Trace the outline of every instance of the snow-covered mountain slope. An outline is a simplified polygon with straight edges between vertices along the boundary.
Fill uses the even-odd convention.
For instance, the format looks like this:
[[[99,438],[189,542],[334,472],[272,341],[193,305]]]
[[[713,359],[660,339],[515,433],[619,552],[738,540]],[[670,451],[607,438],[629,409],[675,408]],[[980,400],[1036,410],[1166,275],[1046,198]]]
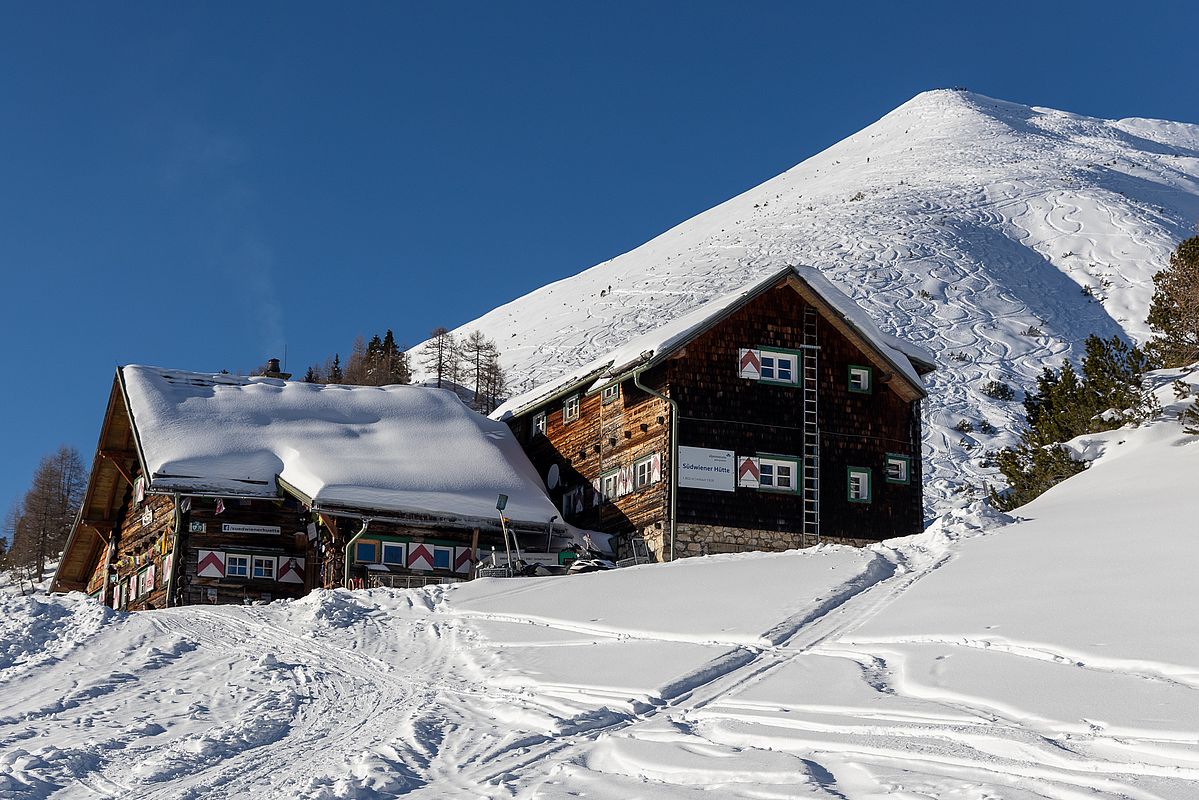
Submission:
[[[817,798],[1191,800],[1199,781],[1199,640],[1192,633],[1199,608],[1196,591],[1199,436],[1184,436],[1168,381],[1181,377],[1199,393],[1198,371],[1158,376],[1164,417],[1146,425],[1104,433],[1071,443],[1095,463],[1010,517],[963,506],[919,535],[858,549],[828,545],[789,553],[716,556],[573,577],[479,581],[419,590],[334,591],[253,607],[191,607],[124,615],[81,597],[22,597],[0,587],[0,798],[361,798],[671,800],[682,798]]]
[[[923,93],[862,131],[750,191],[700,214],[626,254],[521,297],[459,328],[459,333],[477,329],[498,340],[516,392],[545,382],[708,300],[789,263],[816,266],[869,311],[883,329],[921,344],[936,353],[940,369],[929,383],[925,473],[931,512],[943,510],[964,485],[996,480],[993,472],[978,465],[985,449],[1012,444],[1020,403],[995,401],[978,390],[991,378],[1027,388],[1045,365],[1058,366],[1091,333],[1146,338],[1145,318],[1155,273],[1199,218],[1199,125],[1145,119],[1103,120],[995,100],[963,91],[942,90]],[[962,420],[990,422],[999,432],[962,434],[953,428]]]

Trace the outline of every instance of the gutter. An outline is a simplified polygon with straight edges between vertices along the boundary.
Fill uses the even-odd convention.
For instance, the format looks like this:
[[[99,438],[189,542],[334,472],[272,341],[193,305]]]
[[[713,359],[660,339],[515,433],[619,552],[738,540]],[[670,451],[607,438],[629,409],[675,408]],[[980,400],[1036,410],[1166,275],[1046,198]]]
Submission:
[[[167,593],[165,607],[169,608],[173,607],[173,603],[175,583],[175,577],[180,565],[179,553],[183,520],[183,514],[180,507],[180,495],[176,493],[172,495],[174,506],[174,531],[172,540],[171,557],[172,567],[167,577]]]
[[[350,559],[354,544],[366,533],[372,519],[363,517],[361,529],[353,535],[346,545],[343,554],[344,574],[343,587],[349,590]]]
[[[679,410],[677,401],[641,383],[641,375],[650,367],[649,362],[632,372],[632,379],[635,386],[649,394],[665,401],[671,406],[671,425],[670,442],[671,450],[670,473],[670,512],[669,526],[670,530],[669,561],[675,561],[676,520],[677,503],[678,445],[678,422]]]

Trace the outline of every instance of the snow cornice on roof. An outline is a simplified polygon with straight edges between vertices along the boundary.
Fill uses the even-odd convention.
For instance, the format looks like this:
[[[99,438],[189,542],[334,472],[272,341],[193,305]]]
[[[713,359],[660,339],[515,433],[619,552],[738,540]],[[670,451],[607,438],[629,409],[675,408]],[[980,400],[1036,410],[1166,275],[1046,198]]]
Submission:
[[[934,356],[917,345],[883,333],[865,311],[836,287],[817,269],[804,266],[789,266],[768,274],[754,282],[709,301],[670,322],[634,338],[604,355],[555,379],[509,399],[492,413],[492,419],[505,420],[519,416],[534,408],[579,391],[592,391],[626,377],[634,371],[652,368],[689,342],[712,328],[742,308],[759,295],[789,279],[797,279],[811,291],[823,310],[845,325],[877,353],[881,359],[908,382],[916,394],[924,396],[924,388],[920,375],[935,368]]]

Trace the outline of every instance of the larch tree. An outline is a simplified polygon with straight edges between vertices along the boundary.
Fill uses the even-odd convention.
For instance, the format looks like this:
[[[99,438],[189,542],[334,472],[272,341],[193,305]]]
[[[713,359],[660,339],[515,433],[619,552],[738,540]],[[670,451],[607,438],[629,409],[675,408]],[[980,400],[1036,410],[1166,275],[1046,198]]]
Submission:
[[[352,346],[351,354],[344,371],[344,383],[351,385],[369,385],[368,372],[368,345],[363,336],[358,335]]]
[[[86,472],[78,453],[73,447],[62,446],[55,454],[44,457],[35,471],[31,487],[26,494],[17,516],[12,522],[13,532],[13,561],[19,566],[32,567],[39,579],[44,572],[47,561],[57,557],[63,550],[76,514],[81,506],[86,485]]]
[[[454,381],[459,371],[459,353],[456,341],[452,334],[445,327],[438,327],[433,330],[422,354],[422,367],[434,376],[437,388],[442,388],[444,383],[448,381]]]

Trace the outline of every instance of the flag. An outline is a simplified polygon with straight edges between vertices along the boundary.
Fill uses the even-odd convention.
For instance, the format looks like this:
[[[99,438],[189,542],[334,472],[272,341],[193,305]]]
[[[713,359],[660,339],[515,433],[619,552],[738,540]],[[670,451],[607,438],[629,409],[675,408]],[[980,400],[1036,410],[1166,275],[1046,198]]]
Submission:
[[[216,501],[215,511],[215,515],[220,515],[225,511],[225,507],[224,502],[222,498],[218,498]]]

